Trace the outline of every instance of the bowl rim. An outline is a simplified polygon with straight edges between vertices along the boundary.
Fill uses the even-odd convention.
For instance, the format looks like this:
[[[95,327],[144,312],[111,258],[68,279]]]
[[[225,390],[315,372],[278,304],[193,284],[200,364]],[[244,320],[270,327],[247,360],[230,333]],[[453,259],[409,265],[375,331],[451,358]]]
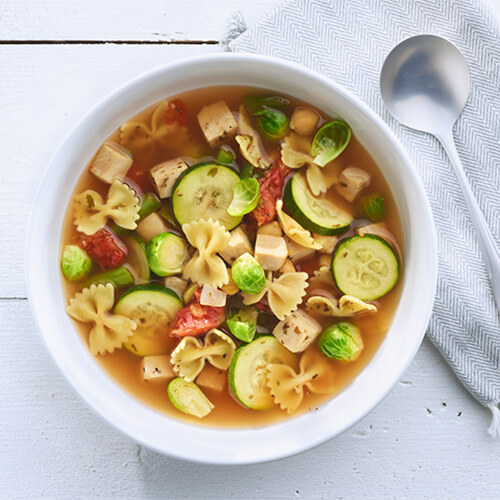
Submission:
[[[25,274],[29,303],[34,322],[44,344],[59,370],[78,396],[98,415],[116,429],[141,444],[155,451],[181,459],[202,463],[223,464],[240,464],[261,463],[294,455],[315,447],[346,431],[373,410],[387,395],[411,363],[421,343],[432,312],[437,284],[437,239],[431,208],[421,180],[409,155],[386,123],[367,105],[352,93],[336,82],[297,63],[268,56],[230,53],[217,53],[188,57],[158,66],[133,78],[109,93],[80,118],[63,140],[53,155],[40,180],[33,202],[26,235],[25,252]],[[38,242],[37,238],[41,230],[40,217],[43,210],[38,210],[51,174],[58,169],[58,162],[73,137],[77,135],[89,120],[98,115],[110,102],[114,102],[145,82],[158,78],[166,72],[179,70],[194,65],[212,65],[224,61],[235,63],[251,63],[276,67],[303,78],[315,80],[335,93],[364,115],[379,129],[406,167],[405,174],[411,178],[415,196],[420,200],[419,221],[426,229],[426,245],[428,250],[425,265],[428,278],[425,284],[426,292],[419,295],[427,301],[419,306],[417,334],[411,338],[411,346],[407,348],[406,358],[398,363],[391,373],[390,380],[376,395],[371,394],[369,402],[356,410],[352,418],[347,418],[328,432],[316,433],[308,439],[300,439],[302,421],[311,419],[311,415],[326,413],[322,410],[338,398],[347,388],[337,396],[321,407],[319,412],[310,412],[292,419],[287,419],[264,427],[252,428],[218,428],[195,426],[156,412],[142,403],[131,404],[129,393],[120,398],[122,403],[126,401],[154,425],[164,424],[170,431],[169,437],[177,440],[177,435],[186,437],[185,430],[196,435],[190,438],[190,444],[196,443],[197,450],[191,450],[183,438],[172,447],[163,441],[159,443],[155,436],[140,428],[128,412],[120,413],[118,406],[109,403],[91,391],[88,382],[82,382],[84,373],[57,354],[57,348],[50,334],[46,317],[42,322],[43,308],[47,306],[47,298],[36,281],[36,266],[40,264],[40,259],[33,250]],[[225,442],[238,439],[242,440],[250,447],[253,440],[257,447],[247,454],[240,451],[216,450],[201,441],[206,438],[212,446],[216,434]],[[279,446],[258,446],[257,433],[261,441],[273,437],[270,431],[276,432],[278,428],[285,430]],[[103,389],[107,392],[114,383],[108,384],[103,380]],[[361,373],[372,363],[372,359]]]

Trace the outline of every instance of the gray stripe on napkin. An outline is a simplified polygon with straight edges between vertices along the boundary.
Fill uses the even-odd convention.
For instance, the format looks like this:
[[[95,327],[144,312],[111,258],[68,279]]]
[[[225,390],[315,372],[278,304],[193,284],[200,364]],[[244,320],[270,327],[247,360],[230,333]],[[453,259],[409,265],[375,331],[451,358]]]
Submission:
[[[393,129],[411,156],[425,185],[433,210],[437,228],[439,252],[439,278],[435,306],[427,334],[440,351],[465,386],[478,401],[491,409],[496,418],[490,429],[491,434],[498,433],[500,393],[500,338],[499,317],[473,228],[457,181],[441,147],[433,137],[403,127],[391,117],[384,107],[379,91],[379,73],[385,57],[396,43],[408,37],[422,33],[433,33],[447,37],[462,50],[470,66],[472,82],[470,99],[454,130],[457,147],[476,198],[498,244],[500,239],[500,27],[497,19],[481,1],[451,0],[354,0],[342,1],[294,0],[279,7],[263,21],[250,29],[229,44],[230,50],[265,54],[299,62],[337,81],[369,104]]]

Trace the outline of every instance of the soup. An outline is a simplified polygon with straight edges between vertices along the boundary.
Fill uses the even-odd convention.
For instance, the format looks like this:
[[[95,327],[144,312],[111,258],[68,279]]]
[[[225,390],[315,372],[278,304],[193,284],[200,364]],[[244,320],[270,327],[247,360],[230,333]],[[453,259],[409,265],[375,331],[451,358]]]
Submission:
[[[161,101],[126,122],[101,146],[79,180],[66,215],[61,252],[61,266],[68,302],[67,313],[73,318],[91,353],[115,381],[141,401],[174,417],[210,426],[243,427],[263,425],[314,410],[351,383],[376,352],[390,326],[399,299],[402,256],[402,230],[394,199],[378,168],[345,122],[293,97],[254,88],[216,87],[196,90]]]

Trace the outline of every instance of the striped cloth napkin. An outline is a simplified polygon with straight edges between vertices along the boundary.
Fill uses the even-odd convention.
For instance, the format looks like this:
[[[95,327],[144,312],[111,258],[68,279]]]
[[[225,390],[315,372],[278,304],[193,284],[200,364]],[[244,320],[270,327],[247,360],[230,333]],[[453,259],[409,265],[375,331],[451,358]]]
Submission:
[[[237,25],[229,45],[229,50],[265,54],[299,62],[337,81],[365,101],[389,124],[411,156],[425,185],[433,210],[437,228],[439,252],[439,277],[435,306],[427,333],[464,385],[477,400],[493,412],[493,420],[488,432],[492,435],[500,435],[500,337],[499,316],[473,227],[461,191],[443,150],[434,137],[401,126],[385,109],[379,90],[379,75],[384,59],[394,45],[408,37],[423,33],[440,34],[456,44],[466,57],[471,70],[472,88],[469,100],[454,129],[457,147],[476,198],[500,247],[500,26],[497,18],[481,0],[294,0],[280,6],[257,25],[246,31]]]

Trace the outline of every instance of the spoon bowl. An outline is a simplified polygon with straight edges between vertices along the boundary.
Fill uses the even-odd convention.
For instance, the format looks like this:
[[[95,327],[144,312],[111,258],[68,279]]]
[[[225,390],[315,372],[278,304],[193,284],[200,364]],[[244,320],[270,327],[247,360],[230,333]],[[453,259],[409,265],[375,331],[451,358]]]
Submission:
[[[420,35],[408,39],[399,44],[390,52],[385,61],[381,72],[380,85],[382,96],[387,107],[393,116],[403,124],[412,128],[436,134],[451,127],[461,113],[466,103],[470,90],[470,75],[467,62],[457,47],[444,38],[432,35]]]

